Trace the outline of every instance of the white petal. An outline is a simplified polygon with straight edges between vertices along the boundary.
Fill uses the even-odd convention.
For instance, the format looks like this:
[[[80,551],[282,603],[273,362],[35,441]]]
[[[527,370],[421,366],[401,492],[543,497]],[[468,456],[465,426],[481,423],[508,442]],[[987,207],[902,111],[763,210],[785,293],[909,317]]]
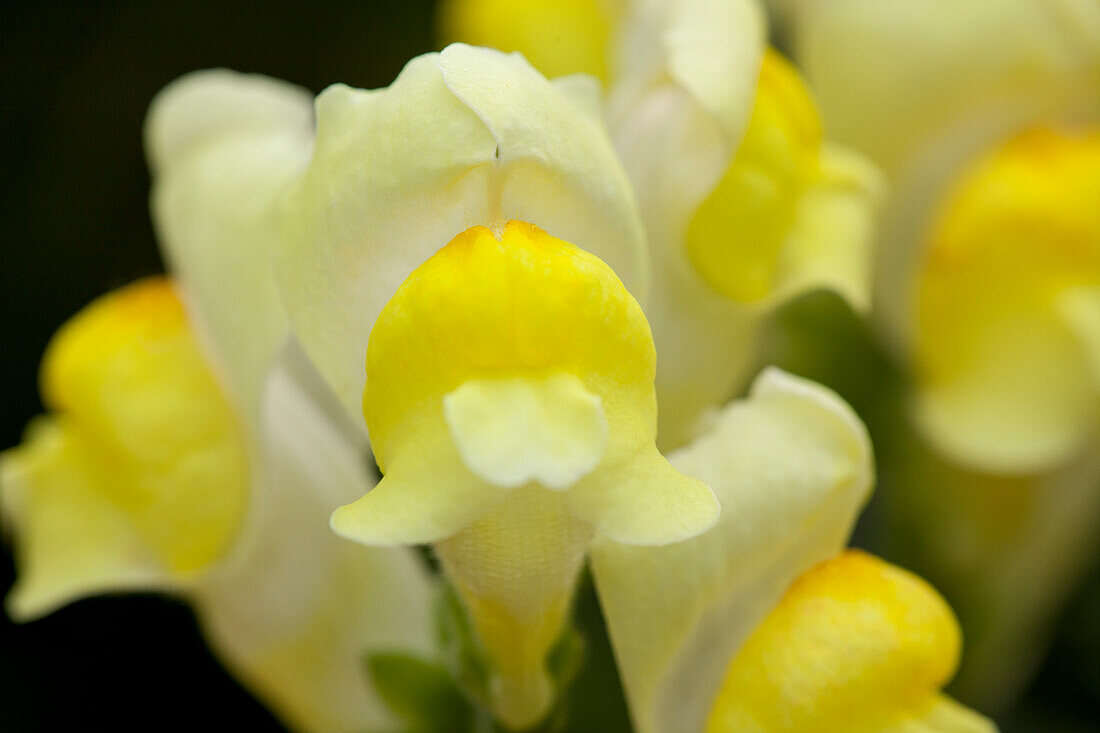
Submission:
[[[472,472],[496,486],[512,488],[534,481],[549,489],[566,489],[596,467],[604,453],[608,439],[608,426],[600,398],[587,390],[577,376],[560,374],[545,380],[522,379],[469,381],[443,397],[444,415],[463,461]]]
[[[629,184],[602,129],[520,57],[456,44],[441,52],[414,58],[389,88],[370,92],[339,86],[327,89],[317,101],[318,135],[313,160],[289,202],[284,251],[278,261],[280,281],[292,321],[305,348],[353,415],[360,416],[366,346],[375,317],[411,271],[465,229],[509,219],[528,221],[603,258],[637,295],[644,287],[646,262],[641,230]]]
[[[592,548],[593,572],[636,725],[641,733],[693,733],[701,729],[734,652],[797,576],[816,563],[833,555],[842,547],[872,484],[870,443],[861,423],[844,403],[827,390],[772,369],[758,379],[749,398],[726,407],[713,430],[669,458],[678,469],[707,481],[723,506],[717,525],[703,536],[661,548],[634,547],[603,541]]]
[[[428,576],[412,548],[368,548],[339,538],[329,530],[328,516],[332,508],[367,491],[375,479],[363,453],[319,410],[289,370],[280,367],[272,374],[265,393],[263,423],[265,427],[263,499],[246,545],[230,565],[203,582],[193,593],[201,622],[217,653],[256,693],[295,729],[325,733],[381,728],[396,722],[373,690],[364,671],[364,655],[371,650],[430,652],[433,638],[430,617],[432,590]]]
[[[707,407],[724,403],[746,379],[755,357],[753,344],[760,317],[756,309],[747,308],[720,295],[703,280],[686,255],[685,241],[688,224],[699,204],[705,199],[727,169],[732,150],[720,126],[685,91],[669,86],[645,96],[616,129],[616,144],[637,190],[653,263],[650,295],[644,305],[659,356],[656,380],[659,407],[658,444],[666,450],[682,445],[698,432],[700,415]]]
[[[632,3],[622,29],[618,52],[617,87],[612,105],[616,116],[628,107],[633,107],[639,98],[669,80],[689,94],[719,124],[731,145],[737,144],[749,119],[766,38],[764,13],[758,3],[751,0],[683,0],[679,2],[660,0],[639,0]]]
[[[288,328],[275,285],[271,262],[278,236],[278,213],[282,194],[307,163],[312,143],[312,99],[305,90],[265,77],[215,70],[192,73],[171,84],[154,99],[146,124],[146,137],[154,183],[152,197],[153,217],[170,266],[178,276],[198,324],[219,368],[224,370],[238,403],[250,416],[255,414],[265,373]]]

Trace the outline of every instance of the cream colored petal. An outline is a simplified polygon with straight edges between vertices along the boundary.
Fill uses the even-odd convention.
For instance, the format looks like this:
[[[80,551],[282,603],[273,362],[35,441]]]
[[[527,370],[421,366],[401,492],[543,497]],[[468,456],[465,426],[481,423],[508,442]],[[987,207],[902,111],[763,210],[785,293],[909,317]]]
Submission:
[[[95,450],[65,418],[47,417],[38,419],[28,428],[24,444],[0,454],[0,497],[7,531],[13,532],[17,580],[6,600],[7,612],[18,622],[40,617],[80,597],[110,591],[172,587],[174,581],[136,529],[126,512],[104,499],[97,482],[101,477],[93,455]]]
[[[864,312],[870,307],[872,249],[876,235],[874,211],[885,192],[885,183],[880,172],[864,158],[837,146],[826,144],[822,148],[820,178],[812,184],[800,199],[794,224],[781,251],[774,291],[767,299],[769,304],[779,305],[806,291],[819,288],[832,290],[842,297],[856,310]]]
[[[491,484],[473,473],[466,467],[449,435],[427,436],[424,430],[413,439],[430,447],[415,451],[415,456],[432,455],[431,460],[413,460],[414,451],[406,452],[407,460],[396,459],[377,486],[357,499],[334,510],[331,519],[331,528],[342,537],[369,545],[423,544],[438,541],[455,533],[504,499],[509,490]]]
[[[579,73],[555,78],[550,81],[555,89],[573,103],[576,108],[596,123],[602,125],[604,117],[604,109],[603,88],[598,79],[587,74]]]
[[[1055,315],[1038,312],[1005,319],[981,334],[981,348],[967,369],[950,381],[920,386],[912,399],[911,411],[927,440],[957,462],[974,469],[996,473],[1033,472],[1062,463],[1081,450],[1094,433],[1100,396],[1080,342]]]
[[[464,464],[475,474],[495,486],[514,488],[533,481],[547,488],[560,490],[571,486],[594,469],[602,457],[608,443],[608,426],[600,398],[586,389],[580,379],[570,374],[560,374],[544,380],[518,378],[468,381],[443,397],[443,410],[448,426]]]
[[[888,343],[906,358],[910,340],[913,273],[920,265],[927,227],[942,192],[953,183],[959,168],[1016,130],[1036,124],[1088,118],[1100,112],[1100,10],[1092,0],[983,0],[961,3],[943,0],[915,3],[839,0],[828,3],[801,2],[793,7],[794,56],[807,75],[831,138],[870,156],[889,175],[892,198],[885,207],[875,265],[876,315]]]
[[[1071,109],[1087,99],[1078,92],[1095,89],[1100,69],[1100,10],[1089,0],[974,0],[964,3],[941,0],[913,3],[843,0],[826,3],[802,2],[795,11],[795,57],[806,72],[832,137],[870,155],[892,175],[925,155],[931,138],[961,128],[993,124],[1001,133],[1052,111]]]
[[[153,101],[146,124],[146,140],[153,177],[152,215],[170,267],[178,276],[195,318],[218,367],[224,372],[240,407],[250,416],[255,415],[265,374],[289,327],[277,294],[271,263],[278,237],[278,217],[283,193],[309,162],[313,133],[311,96],[305,90],[273,79],[221,70],[190,73],[167,87]]]
[[[751,0],[689,0],[673,3],[662,0],[637,0],[630,4],[620,35],[617,53],[616,84],[612,106],[618,115],[656,87],[671,82],[688,93],[720,126],[731,145],[736,145],[748,121],[756,86],[756,80],[766,41],[765,17],[761,6]]]
[[[396,723],[365,677],[364,654],[371,651],[431,653],[433,634],[431,620],[432,590],[430,580],[413,549],[368,548],[339,538],[327,526],[330,509],[365,492],[375,480],[364,455],[318,407],[289,369],[280,366],[267,384],[264,403],[264,496],[247,542],[231,564],[205,580],[193,593],[201,623],[217,654],[293,729],[321,733],[380,729]]]
[[[712,490],[703,482],[681,473],[652,446],[646,446],[618,467],[604,466],[600,472],[582,481],[566,494],[566,504],[571,512],[592,526],[599,535],[623,544],[653,546],[679,542],[707,531],[717,521],[720,508]]]
[[[732,152],[720,127],[684,90],[668,87],[646,96],[614,130],[618,149],[637,192],[653,263],[650,296],[644,304],[658,354],[656,384],[659,407],[658,445],[665,451],[681,446],[700,431],[706,408],[725,403],[745,380],[754,362],[753,340],[760,320],[759,314],[721,296],[707,285],[685,255],[684,239],[691,216],[724,173]]]
[[[632,547],[606,541],[595,544],[592,553],[593,572],[636,725],[641,733],[701,730],[730,659],[756,624],[778,600],[792,580],[814,564],[835,554],[842,546],[872,483],[870,444],[862,424],[845,404],[827,390],[772,369],[758,379],[749,398],[726,407],[712,430],[669,458],[676,468],[709,482],[723,507],[717,526],[699,538],[660,548]]]
[[[281,286],[295,329],[305,348],[353,415],[360,415],[368,334],[379,312],[412,270],[465,229],[513,218],[530,222],[603,258],[636,293],[645,286],[645,255],[632,192],[603,131],[519,56],[459,45],[412,60],[390,88],[368,92],[340,86],[329,88],[317,101],[318,137],[311,165],[288,201],[285,248],[277,262]]]

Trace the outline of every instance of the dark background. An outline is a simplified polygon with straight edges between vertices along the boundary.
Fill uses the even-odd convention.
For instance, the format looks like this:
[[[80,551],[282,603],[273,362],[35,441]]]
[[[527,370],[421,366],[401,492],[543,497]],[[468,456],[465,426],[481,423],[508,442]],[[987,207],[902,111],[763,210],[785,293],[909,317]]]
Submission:
[[[388,85],[408,58],[434,48],[430,0],[376,0],[227,5],[221,2],[172,0],[158,3],[5,3],[0,6],[0,380],[0,449],[18,443],[25,422],[42,409],[37,394],[37,363],[52,332],[95,295],[161,269],[147,210],[148,179],[141,146],[142,119],[149,100],[164,84],[193,69],[221,66],[283,78],[317,92],[336,80],[367,88]],[[27,731],[109,728],[116,731],[210,727],[219,730],[278,731],[278,724],[225,673],[206,650],[186,605],[156,595],[83,600],[42,620],[18,627],[0,613],[0,731]],[[1006,730],[1047,730],[1056,720],[1063,730],[1087,730],[1098,714],[1100,630],[1100,584],[1094,583],[1070,606],[1065,629],[1020,710],[1004,721]],[[0,591],[8,588],[14,575],[7,547],[0,556]]]

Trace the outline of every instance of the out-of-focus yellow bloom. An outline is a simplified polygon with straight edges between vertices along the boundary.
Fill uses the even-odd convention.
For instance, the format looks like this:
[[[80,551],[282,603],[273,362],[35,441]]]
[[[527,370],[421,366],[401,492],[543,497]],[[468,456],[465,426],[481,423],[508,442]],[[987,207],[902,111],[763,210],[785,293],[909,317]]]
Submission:
[[[444,567],[466,603],[495,671],[491,686],[497,715],[509,726],[524,727],[541,718],[553,698],[544,658],[561,632],[574,585],[594,533],[632,544],[665,544],[696,535],[713,525],[719,507],[708,487],[675,471],[655,449],[654,349],[642,311],[610,269],[597,258],[530,225],[513,221],[495,232],[480,226],[460,235],[414,271],[382,311],[372,331],[368,352],[364,412],[383,480],[372,492],[333,514],[333,527],[341,534],[371,544],[433,542]]]
[[[637,730],[643,733],[701,731],[732,656],[793,580],[815,564],[839,552],[871,488],[873,467],[866,430],[847,406],[827,390],[772,369],[757,379],[748,398],[727,405],[709,431],[669,457],[675,467],[710,484],[723,507],[716,526],[698,538],[659,548],[633,547],[605,540],[598,540],[592,549],[592,569]]]
[[[961,640],[957,622],[943,598],[920,578],[862,552],[850,550],[807,571],[793,583],[779,603],[753,632],[731,663],[705,728],[708,733],[807,731],[858,733],[939,731],[957,733],[994,731],[992,723],[938,693],[957,668]]]
[[[35,617],[88,592],[155,584],[183,584],[225,556],[240,528],[249,501],[247,448],[234,411],[210,372],[189,327],[181,304],[167,279],[151,278],[100,298],[64,325],[49,345],[42,366],[42,399],[54,413],[33,423],[23,446],[3,455],[3,502],[14,514],[20,532],[19,577],[7,604],[16,618]]]
[[[362,445],[341,428],[340,412],[327,409],[325,389],[292,344],[284,345],[288,332],[270,263],[280,197],[308,160],[312,142],[312,101],[304,91],[272,80],[216,71],[191,74],[160,93],[150,113],[146,132],[154,176],[153,217],[178,280],[153,279],[103,297],[61,329],[43,360],[43,397],[53,412],[32,424],[24,444],[0,456],[0,498],[14,536],[19,577],[7,604],[13,616],[27,621],[77,597],[122,588],[168,588],[191,600],[213,650],[288,724],[301,731],[351,731],[395,722],[362,672],[362,654],[381,647],[425,653],[432,648],[431,584],[415,553],[405,549],[369,549],[338,539],[327,527],[331,508],[365,493],[375,480],[363,462]]]
[[[876,276],[875,311],[881,334],[913,380],[910,404],[919,436],[936,450],[910,442],[896,483],[900,522],[921,524],[915,553],[958,608],[971,644],[959,676],[958,693],[991,709],[1008,703],[1038,658],[1045,628],[1080,571],[1095,529],[1100,471],[1095,456],[1098,404],[1095,379],[1097,326],[1096,123],[1100,115],[1100,6],[1091,0],[930,0],[918,3],[835,0],[783,3],[796,60],[806,72],[832,134],[872,157],[890,176],[893,196],[885,208]]]
[[[962,463],[986,470],[1027,472],[1066,462],[1094,440],[1100,417],[1100,373],[1094,360],[1100,332],[1087,314],[1100,312],[1100,135],[1100,129],[1039,129],[1023,132],[966,170],[943,200],[929,232],[923,267],[919,269],[913,354],[918,393],[916,405],[918,421],[935,446]]]
[[[866,304],[872,202],[878,185],[876,172],[858,158],[822,141],[817,112],[799,75],[775,51],[765,51],[763,17],[753,0],[697,0],[674,3],[639,0],[628,3],[616,14],[606,51],[610,67],[607,115],[613,139],[635,186],[653,263],[651,292],[644,303],[658,350],[657,390],[661,405],[659,439],[662,447],[680,446],[705,427],[714,410],[742,388],[756,362],[756,337],[766,314],[777,305],[811,288],[833,288],[860,308]],[[448,2],[443,17],[444,34],[522,51],[537,59],[546,45],[559,49],[551,32],[537,35],[537,27],[503,15],[483,23],[482,2]],[[599,73],[589,58],[576,55],[571,67]],[[568,3],[558,13],[579,12]],[[582,13],[573,22],[584,25]]]
[[[333,539],[324,522],[329,505],[365,488],[359,456],[346,448],[344,439],[281,372],[273,375],[263,412],[268,429],[259,432],[261,460],[255,461],[247,423],[240,420],[208,365],[172,283],[158,276],[101,297],[63,326],[50,344],[42,365],[43,398],[52,412],[30,425],[25,443],[0,455],[0,494],[15,534],[18,578],[6,605],[14,618],[28,621],[78,597],[115,590],[170,589],[191,599],[216,651],[292,726],[307,731],[356,730],[364,720],[385,724],[391,718],[362,679],[361,656],[364,649],[399,644],[423,652],[428,646],[427,608],[430,589],[415,559],[396,550],[369,550]],[[373,579],[369,592],[363,593],[362,577]],[[310,485],[320,481],[328,500]]]
[[[959,642],[953,616],[934,592],[915,578],[863,556],[844,556],[814,571],[813,567],[840,554],[874,481],[869,438],[861,422],[841,399],[818,385],[769,368],[756,380],[748,397],[728,404],[707,432],[668,458],[676,468],[709,482],[723,507],[717,525],[703,536],[660,548],[633,547],[598,539],[592,549],[592,570],[636,727],[641,733],[688,733],[703,730],[847,730],[837,723],[838,710],[850,715],[844,720],[868,725],[853,730],[993,731],[989,721],[935,694],[955,668]],[[892,698],[872,691],[897,691]],[[907,676],[924,668],[924,678]]]
[[[620,0],[444,0],[439,9],[440,34],[446,42],[460,41],[482,46],[490,46],[506,52],[521,51],[533,65],[550,78],[584,72],[606,80],[614,24],[622,10]]]

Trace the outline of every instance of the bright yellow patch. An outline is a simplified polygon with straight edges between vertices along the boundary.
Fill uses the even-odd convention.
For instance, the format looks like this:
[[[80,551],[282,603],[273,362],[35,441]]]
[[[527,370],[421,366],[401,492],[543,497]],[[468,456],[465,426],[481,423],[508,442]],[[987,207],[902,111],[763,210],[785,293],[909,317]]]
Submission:
[[[782,247],[793,225],[803,193],[818,178],[822,135],[819,117],[808,91],[797,70],[778,53],[769,49],[763,60],[754,105],[748,128],[723,179],[697,210],[687,229],[687,253],[702,277],[717,291],[736,301],[753,302],[770,293],[782,267]]]
[[[1100,130],[1059,130],[1040,128],[1019,135],[966,170],[945,200],[931,229],[916,293],[915,365],[918,380],[926,391],[920,407],[924,424],[948,448],[957,443],[965,457],[1013,462],[1023,452],[1054,457],[1070,449],[1093,418],[1097,399],[1087,354],[1088,334],[1075,333],[1076,322],[1066,319],[1060,297],[1072,290],[1100,287]]]
[[[606,0],[450,0],[442,3],[440,14],[441,35],[446,42],[459,41],[476,45],[493,47],[505,52],[520,51],[540,71],[549,78],[580,72],[591,74],[605,80],[608,76],[609,41],[616,3]]]
[[[595,257],[528,224],[509,221],[499,241],[488,228],[476,227],[463,233],[414,271],[383,310],[373,329],[368,350],[364,411],[377,461],[384,473],[403,446],[430,424],[442,425],[442,398],[470,380],[531,378],[545,379],[562,374],[574,375],[589,392],[601,398],[610,428],[610,450],[636,449],[640,431],[654,430],[656,409],[652,384],[655,367],[654,348],[643,312],[611,270]]]
[[[63,326],[51,342],[44,357],[41,378],[45,406],[58,413],[71,454],[81,456],[89,484],[101,500],[121,511],[168,572],[187,577],[221,556],[237,533],[247,502],[247,453],[236,417],[210,371],[170,282],[162,278],[151,278],[99,298]],[[31,491],[53,492],[49,486],[40,486]]]
[[[711,713],[706,733],[806,731],[857,733],[882,730],[910,718],[924,718],[939,702],[938,692],[957,667],[960,645],[958,623],[943,599],[924,580],[859,551],[849,551],[808,571],[791,586],[784,598],[757,629],[734,658]]]

